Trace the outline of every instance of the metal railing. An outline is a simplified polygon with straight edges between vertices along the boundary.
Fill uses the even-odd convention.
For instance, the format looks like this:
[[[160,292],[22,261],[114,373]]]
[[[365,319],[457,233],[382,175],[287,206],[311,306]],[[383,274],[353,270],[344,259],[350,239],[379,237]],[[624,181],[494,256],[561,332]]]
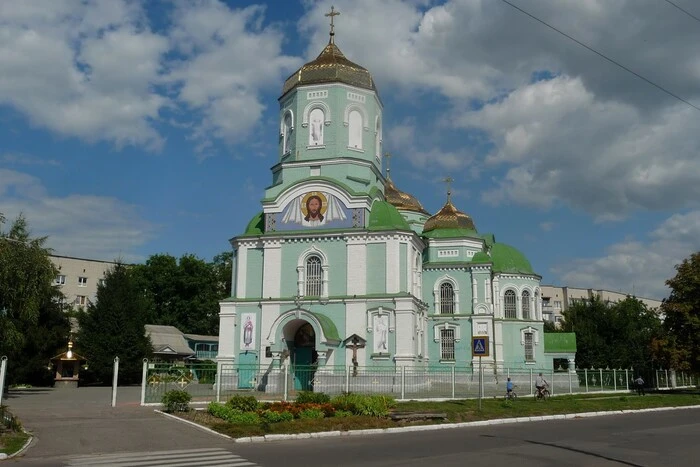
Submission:
[[[301,391],[314,391],[334,395],[348,392],[368,394],[388,394],[400,400],[413,399],[463,399],[481,397],[498,397],[504,395],[507,378],[511,378],[520,396],[533,395],[536,376],[542,373],[553,395],[599,392],[629,392],[635,388],[634,381],[638,375],[631,369],[589,369],[559,372],[538,369],[506,368],[495,373],[492,369],[484,370],[483,383],[480,389],[478,369],[470,367],[434,367],[421,368],[405,367],[393,368],[329,366],[325,367],[284,365],[280,366],[205,364],[190,364],[186,366],[145,362],[142,392],[142,404],[160,403],[165,392],[175,389],[184,390],[191,394],[193,403],[226,400],[235,394],[253,395],[262,400],[291,400]],[[655,375],[656,381],[646,381],[646,387],[659,389],[696,386],[698,378],[687,373],[658,370]]]

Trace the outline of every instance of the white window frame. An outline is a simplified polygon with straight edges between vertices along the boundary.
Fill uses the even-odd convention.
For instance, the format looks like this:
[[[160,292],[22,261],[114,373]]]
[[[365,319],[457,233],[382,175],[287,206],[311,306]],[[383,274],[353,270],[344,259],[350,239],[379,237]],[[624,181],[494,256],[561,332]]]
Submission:
[[[87,296],[83,295],[77,295],[75,300],[74,302],[77,306],[81,306],[82,307],[87,306],[87,302],[88,302]]]
[[[520,330],[521,335],[521,344],[523,347],[523,352],[524,358],[528,363],[536,361],[536,356],[535,347],[539,345],[540,340],[539,331],[531,326],[529,326]],[[533,359],[528,361],[525,357],[525,354],[526,334],[532,334],[532,344],[533,346],[532,351]]]
[[[305,262],[305,279],[304,296],[311,297],[320,297],[322,293],[323,283],[322,260],[320,256],[311,254],[307,256]]]
[[[88,277],[84,276],[79,276],[78,279],[78,287],[87,287],[88,279]]]
[[[518,315],[517,310],[517,305],[518,299],[517,301],[518,294],[515,289],[509,288],[504,291],[502,300],[503,302],[503,313],[504,319],[517,319]],[[510,296],[509,292],[512,294],[514,302],[512,303],[513,307],[512,312],[513,316],[508,316],[508,313],[506,299],[506,295]]]
[[[65,285],[66,281],[66,276],[62,274],[58,274],[54,279],[54,284],[57,285]]]
[[[460,293],[458,283],[458,281],[452,277],[448,275],[444,275],[435,282],[433,287],[434,305],[434,314],[441,314],[441,301],[440,288],[443,282],[450,282],[453,288],[454,296],[454,307],[453,314],[460,314]]]
[[[449,281],[445,281],[440,284],[440,307],[439,314],[454,314],[455,310],[455,295],[454,288],[453,284]],[[446,296],[451,294],[451,297]]]
[[[460,324],[448,322],[442,322],[444,323],[436,324],[433,328],[433,338],[435,343],[439,343],[441,338],[441,330],[446,329],[453,329],[455,332],[455,342],[457,343],[461,341],[461,329],[459,325]]]
[[[291,153],[291,146],[289,146],[289,142],[291,134],[294,129],[294,115],[291,109],[287,109],[282,116],[281,127],[282,149],[282,154],[286,155]],[[287,117],[289,117],[289,125],[287,125]]]
[[[322,281],[320,298],[328,298],[329,269],[329,265],[327,257],[323,252],[314,246],[302,253],[299,257],[297,267],[297,295],[304,297],[306,294],[306,282],[305,278],[306,274],[306,261],[309,256],[318,256],[321,260]]]
[[[521,316],[523,320],[533,320],[532,301],[532,295],[530,291],[526,289],[521,292]],[[527,318],[526,315],[526,308],[527,310]]]
[[[456,347],[455,330],[450,328],[440,329],[440,361],[447,361],[451,362],[456,360]],[[452,334],[451,341],[449,336],[450,332]]]

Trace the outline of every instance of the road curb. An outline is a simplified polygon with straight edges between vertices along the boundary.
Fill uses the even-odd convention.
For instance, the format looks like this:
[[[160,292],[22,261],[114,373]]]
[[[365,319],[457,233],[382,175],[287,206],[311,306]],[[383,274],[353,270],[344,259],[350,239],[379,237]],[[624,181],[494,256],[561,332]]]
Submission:
[[[237,443],[259,443],[277,441],[348,436],[360,436],[442,430],[484,426],[546,421],[553,420],[570,420],[580,418],[589,418],[603,416],[620,415],[651,412],[696,409],[700,409],[700,404],[691,406],[661,407],[633,410],[627,409],[612,411],[575,413],[539,416],[519,417],[435,425],[426,425],[345,431],[334,431],[310,433],[286,434],[272,434],[261,436],[235,438],[225,435],[193,422],[155,409],[155,411],[173,419],[195,426],[204,430],[232,440]]]
[[[29,435],[29,437],[22,447],[17,451],[12,454],[8,455],[0,452],[0,461],[7,460],[11,459],[24,453],[29,447],[29,446],[35,437],[28,432],[24,431],[25,434]]]
[[[158,413],[166,417],[180,421],[191,425],[208,432],[219,436],[228,439],[233,439],[232,437],[216,431],[204,426],[199,424],[176,416],[162,411],[155,408],[154,412]]]

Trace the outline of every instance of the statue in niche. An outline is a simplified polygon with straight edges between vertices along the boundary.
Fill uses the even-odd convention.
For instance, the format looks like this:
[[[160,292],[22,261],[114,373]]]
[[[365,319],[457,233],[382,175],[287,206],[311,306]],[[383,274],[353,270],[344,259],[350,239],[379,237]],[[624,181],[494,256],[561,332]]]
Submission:
[[[374,326],[375,340],[374,349],[375,353],[388,353],[388,315],[376,315],[374,319]]]
[[[243,341],[245,348],[249,348],[253,341],[253,333],[254,327],[251,316],[249,314],[244,325],[243,334]]]
[[[322,145],[323,143],[323,134],[324,114],[321,109],[316,108],[311,111],[309,118],[309,126],[310,130],[309,137],[309,146]]]

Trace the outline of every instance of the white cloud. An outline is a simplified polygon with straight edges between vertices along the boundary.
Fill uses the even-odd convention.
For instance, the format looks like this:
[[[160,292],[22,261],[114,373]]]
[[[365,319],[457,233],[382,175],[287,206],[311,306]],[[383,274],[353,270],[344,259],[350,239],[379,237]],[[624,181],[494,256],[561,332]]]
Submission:
[[[28,219],[33,236],[50,235],[47,245],[55,250],[55,254],[100,259],[109,259],[120,258],[129,262],[143,260],[133,251],[154,237],[157,227],[141,217],[138,207],[110,197],[74,194],[64,197],[51,196],[37,178],[20,172],[0,168],[0,200],[3,213],[9,223],[21,213]]]
[[[560,277],[563,283],[574,284],[578,287],[604,288],[614,290],[622,290],[630,293],[634,290],[637,296],[660,299],[668,296],[668,289],[664,282],[675,275],[674,267],[695,252],[700,251],[700,211],[697,210],[682,214],[675,214],[668,218],[649,234],[649,238],[645,241],[631,239],[611,245],[607,250],[605,255],[597,258],[582,258],[576,259],[567,264],[554,267],[552,271]]]

